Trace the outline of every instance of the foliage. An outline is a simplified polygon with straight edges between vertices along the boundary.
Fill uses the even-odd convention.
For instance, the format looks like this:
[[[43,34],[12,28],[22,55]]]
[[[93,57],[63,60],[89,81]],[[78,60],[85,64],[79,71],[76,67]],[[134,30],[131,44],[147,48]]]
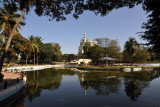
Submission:
[[[8,4],[4,4],[0,9],[0,55],[3,55],[4,47],[6,45],[6,41],[7,41],[9,36],[11,33],[11,31],[17,20],[20,16],[21,15],[17,13],[18,9],[16,8],[13,7],[15,6]],[[21,34],[18,33],[18,27],[20,30],[22,25],[23,27],[25,24],[22,20],[19,24],[17,29],[16,29],[14,37],[12,42],[11,43],[10,48],[7,54],[8,58],[7,57],[8,61],[9,62],[12,58],[13,60],[16,56],[16,54],[18,54],[23,51],[24,47],[24,44],[23,44],[25,41],[21,35]]]
[[[140,35],[142,39],[147,40],[148,44],[147,42],[146,45],[150,46],[151,49],[156,52],[160,52],[160,41],[159,43],[160,37],[160,8],[159,4],[160,6],[160,1],[158,0],[145,0],[144,3],[144,7],[143,5],[144,10],[146,10],[148,14],[148,21],[145,23],[143,23],[142,28],[142,29],[146,30],[143,32],[142,31]]]
[[[41,63],[52,63],[54,61],[61,61],[62,59],[62,53],[60,49],[61,49],[59,44],[57,43],[47,43],[43,44],[40,48],[41,53],[39,55],[39,59]]]
[[[139,63],[143,63],[150,59],[150,53],[149,53],[147,48],[144,48],[144,46],[142,46],[134,39],[136,38],[129,38],[128,42],[127,40],[124,47],[123,56],[123,61],[132,63],[134,62]]]
[[[5,3],[9,3],[19,9],[22,10],[25,8],[27,9],[27,13],[31,8],[31,7],[35,7],[34,8],[35,13],[39,16],[43,15],[51,17],[50,18],[50,20],[56,19],[56,21],[66,20],[66,18],[65,16],[69,14],[73,14],[73,16],[77,19],[81,13],[82,14],[84,13],[82,12],[89,10],[89,11],[93,11],[96,15],[99,14],[102,16],[104,16],[108,14],[111,11],[115,9],[118,9],[125,6],[131,8],[135,6],[136,5],[140,4],[143,1],[141,0],[126,0],[128,1],[120,0],[116,1],[110,0],[105,1],[91,0],[60,0],[62,1],[56,0],[58,1],[52,0],[4,0]]]
[[[149,50],[151,58],[150,57],[150,61],[155,62],[159,62],[160,60],[160,53],[159,53],[152,51]]]
[[[88,58],[92,59],[92,61],[94,64],[98,64],[100,58],[104,57],[105,55],[104,54],[104,50],[101,46],[97,45],[93,46],[89,46],[85,49],[83,50],[85,50],[84,53],[85,57]]]
[[[97,39],[93,39],[97,42],[97,44],[104,48],[108,47],[109,45],[110,39],[108,38],[95,38]]]
[[[120,61],[122,56],[120,50],[121,52],[121,49],[118,43],[118,40],[111,40],[108,38],[96,38],[95,41],[97,41],[98,45],[99,45],[104,49],[104,53],[106,56],[114,58],[118,61]]]
[[[143,63],[150,59],[150,53],[145,49],[141,49],[137,50],[136,54],[133,58],[133,61],[137,63]]]
[[[10,4],[4,4],[3,7],[0,7],[0,29],[1,33],[0,35],[4,35],[4,36],[8,37],[11,32],[11,31],[13,28],[16,22],[20,16],[21,15],[17,13],[18,11],[18,9],[16,8],[14,8],[14,6]],[[20,30],[22,25],[23,27],[25,24],[22,20],[18,26],[18,27]],[[17,29],[15,33],[18,33],[18,29]]]
[[[77,58],[78,57],[74,54],[64,54],[63,57],[64,60],[68,62],[73,61],[71,60],[76,60]]]
[[[12,60],[13,62],[14,58],[16,61],[19,54],[20,55],[25,51],[27,43],[27,39],[26,39],[20,34],[16,34],[18,35],[15,35],[11,43],[11,45],[8,51],[7,56],[8,63]]]
[[[36,58],[35,60],[35,54],[37,54],[37,65],[38,63],[38,54],[40,51],[40,47],[41,47],[43,43],[42,42],[42,38],[38,36],[34,36],[32,34],[29,38],[29,42],[30,42],[32,48],[32,52],[34,55],[34,65],[35,63]],[[29,51],[29,53],[30,53],[30,52]]]
[[[131,36],[128,41],[125,42],[124,49],[124,53],[126,53],[127,54],[129,59],[132,64],[133,62],[133,57],[134,57],[136,53],[139,48],[139,44],[138,43],[133,36],[133,39]],[[126,58],[125,56],[124,58]]]
[[[57,43],[51,43],[54,48],[55,53],[54,54],[54,59],[52,60],[57,61],[62,61],[62,56],[63,58],[60,45]]]
[[[117,59],[117,61],[120,61],[121,59],[121,51],[120,53],[121,49],[118,43],[118,40],[110,40],[107,47],[103,49],[105,49],[105,54],[110,57]]]

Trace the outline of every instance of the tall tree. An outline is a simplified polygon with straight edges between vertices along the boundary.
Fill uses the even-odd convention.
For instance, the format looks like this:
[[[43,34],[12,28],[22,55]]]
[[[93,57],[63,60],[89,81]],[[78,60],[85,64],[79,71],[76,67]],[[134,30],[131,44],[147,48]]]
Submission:
[[[149,42],[145,44],[148,45],[149,45],[152,50],[156,52],[160,52],[160,41],[159,43],[160,37],[160,1],[158,0],[145,0],[144,3],[144,7],[143,5],[144,10],[146,10],[149,15],[148,16],[148,21],[145,23],[143,23],[142,29],[145,29],[145,31],[140,33],[141,38],[148,41]]]
[[[105,49],[105,54],[107,54],[107,56],[117,59],[117,61],[119,61],[121,56],[121,51],[120,53],[121,49],[121,48],[118,43],[118,40],[110,40],[107,47],[103,49]]]
[[[52,43],[44,43],[46,44],[42,45],[41,50],[42,51],[40,55],[42,57],[40,58],[44,58],[40,60],[44,60],[42,61],[46,63],[51,63],[53,60],[55,56],[55,48],[54,48]]]
[[[108,38],[96,38],[95,41],[97,41],[98,45],[100,45],[103,49],[104,47],[104,51],[105,53],[104,54],[110,57],[117,59],[119,61],[121,58],[120,59],[121,55],[121,51],[120,53],[121,49],[119,45],[118,40],[112,40]]]
[[[131,36],[128,41],[127,40],[124,46],[124,51],[125,53],[126,51],[129,56],[130,62],[133,63],[133,57],[134,57],[136,53],[138,48],[139,48],[139,44],[138,43],[133,36],[133,39]]]
[[[110,43],[110,39],[108,38],[98,38],[94,39],[98,44],[99,45],[104,48],[108,47],[109,43]]]
[[[0,32],[1,32],[0,36],[4,35],[3,36],[5,37],[6,43],[5,42],[6,47],[3,50],[3,55],[1,56],[0,63],[0,72],[1,72],[3,64],[4,60],[6,55],[11,42],[11,39],[13,38],[9,38],[9,36],[13,31],[13,34],[17,34],[18,32],[18,28],[20,28],[20,25],[24,25],[24,24],[20,19],[16,27],[14,27],[14,26],[18,20],[18,19],[20,16],[22,20],[23,18],[23,16],[21,16],[15,12],[19,11],[18,10],[15,5],[8,4],[4,4],[3,7],[0,7]],[[14,29],[14,31],[11,30]],[[9,42],[9,43],[7,42],[8,40]],[[1,73],[0,74],[1,76]]]
[[[23,54],[25,57],[26,66],[28,64],[28,60],[30,53],[31,55],[32,50],[32,46],[28,39],[26,39],[25,46],[26,44],[25,48],[25,52],[24,50]]]
[[[38,54],[40,51],[40,47],[42,44],[42,38],[38,36],[37,35],[34,39],[35,47],[37,55],[37,66],[38,64]]]
[[[141,48],[143,49],[138,49],[134,57],[133,56],[133,61],[137,63],[141,63],[148,62],[146,61],[150,59],[150,54],[147,49],[145,49]]]
[[[86,58],[89,58],[93,60],[91,61],[95,64],[98,64],[100,58],[104,57],[105,56],[104,51],[104,50],[101,46],[97,45],[93,46],[88,47],[88,51],[85,51],[84,54]]]
[[[36,49],[35,37],[32,35],[28,38],[32,48],[32,52],[34,55],[34,66],[35,64],[35,59],[36,61],[35,57]]]
[[[11,43],[11,46],[8,51],[6,59],[8,59],[8,64],[11,60],[12,62],[13,57],[16,61],[16,58],[17,60],[19,55],[21,58],[22,53],[25,51],[26,45],[27,40],[20,34],[16,34],[15,36],[14,34],[14,37]]]

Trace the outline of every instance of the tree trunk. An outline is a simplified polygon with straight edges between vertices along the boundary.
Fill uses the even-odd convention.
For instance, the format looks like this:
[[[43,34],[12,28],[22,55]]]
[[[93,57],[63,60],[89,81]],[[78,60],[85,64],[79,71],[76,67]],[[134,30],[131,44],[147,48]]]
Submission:
[[[34,53],[34,66],[35,64],[35,51]]]
[[[37,54],[37,66],[38,64],[38,52]]]
[[[28,54],[26,57],[26,66],[27,64],[28,58]]]
[[[133,64],[133,60],[131,55],[131,66]]]
[[[2,56],[0,60],[0,73],[1,75],[2,68],[4,61],[5,57],[7,53],[12,39],[18,26],[26,11],[26,8],[24,8],[19,18],[14,26],[10,35],[7,41],[7,43]]]

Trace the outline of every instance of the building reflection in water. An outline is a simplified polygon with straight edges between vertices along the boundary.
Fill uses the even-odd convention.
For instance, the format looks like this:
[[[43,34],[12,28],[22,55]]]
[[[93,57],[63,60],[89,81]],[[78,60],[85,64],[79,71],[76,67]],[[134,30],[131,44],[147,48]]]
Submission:
[[[96,95],[99,95],[108,96],[113,93],[114,93],[118,94],[119,92],[120,87],[121,89],[121,81],[119,77],[115,76],[114,75],[114,74],[109,75],[107,72],[98,72],[100,73],[95,72],[91,72],[87,73],[88,72],[79,74],[80,85],[84,88],[84,93],[86,96],[87,91],[89,88],[92,89],[96,90]]]
[[[62,69],[64,70],[58,69],[47,69],[47,70],[28,72],[26,72],[27,78],[27,86],[21,98],[17,103],[17,107],[25,107],[24,103],[27,101],[31,102],[35,102],[34,101],[35,98],[42,97],[41,94],[44,89],[47,90],[51,90],[53,91],[58,89],[61,85],[62,80],[64,75],[69,76],[73,76],[76,74],[78,77],[79,81],[74,81],[75,83],[80,82],[81,87],[84,89],[84,94],[86,95],[87,94],[87,90],[95,90],[95,95],[100,96],[106,96],[109,98],[110,95],[115,94],[121,97],[121,92],[124,92],[123,96],[127,97],[132,101],[138,101],[138,99],[144,89],[149,86],[150,82],[154,79],[159,77],[160,73],[158,72],[143,72],[127,73],[115,71],[116,72],[110,71],[88,71],[90,72],[85,71],[81,72],[77,72],[67,69]],[[82,89],[80,88],[78,89],[76,93],[80,90]],[[74,96],[74,93],[73,95],[70,96]],[[81,96],[78,97],[81,98]]]
[[[120,72],[114,71],[116,72],[111,71],[113,72],[84,72],[79,74],[80,85],[84,88],[84,93],[86,96],[88,88],[89,89],[92,89],[96,91],[95,95],[108,96],[111,94],[119,94],[123,84],[124,86],[124,90],[126,94],[130,99],[132,101],[137,101],[138,98],[141,94],[144,89],[149,86],[150,81],[151,81],[154,79],[159,77],[160,75],[160,73],[156,72],[149,72],[143,71],[145,72],[140,72],[126,73]]]

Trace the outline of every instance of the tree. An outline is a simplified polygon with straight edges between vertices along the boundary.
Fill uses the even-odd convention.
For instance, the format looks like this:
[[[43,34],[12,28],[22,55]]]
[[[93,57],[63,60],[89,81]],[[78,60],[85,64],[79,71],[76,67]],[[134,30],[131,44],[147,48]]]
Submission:
[[[118,43],[118,40],[111,40],[108,38],[96,38],[95,41],[97,41],[98,45],[100,45],[104,50],[104,54],[110,57],[117,59],[119,62],[121,59],[121,51],[120,53],[121,49]]]
[[[26,66],[28,64],[28,60],[30,53],[31,55],[32,50],[32,46],[28,39],[26,39],[26,44],[25,42],[26,45],[25,50],[23,54],[24,56],[25,54],[26,60],[25,58]]]
[[[83,47],[83,51],[84,51],[82,56],[83,58],[87,58],[88,57],[87,53],[88,55],[89,48],[91,48],[91,46],[89,42],[86,42]]]
[[[104,48],[108,47],[110,40],[109,38],[98,38],[94,39],[98,44],[99,45]]]
[[[44,60],[42,61],[46,63],[51,63],[53,61],[55,54],[55,50],[52,44],[53,43],[45,43],[47,44],[43,44],[41,48],[40,60]]]
[[[34,66],[35,64],[35,58],[36,48],[35,37],[32,35],[28,38],[32,48],[32,52],[34,53]]]
[[[5,1],[0,1],[1,2],[5,3],[3,4],[8,4],[13,7],[13,11],[15,9],[20,9],[22,12],[20,16],[14,25],[8,38],[3,54],[3,56],[0,61],[0,72],[1,72],[5,56],[8,51],[11,41],[18,26],[26,11],[27,12],[27,14],[31,7],[35,7],[35,13],[39,16],[43,15],[50,16],[50,20],[56,19],[56,21],[66,20],[66,15],[73,13],[73,16],[77,19],[81,13],[82,15],[83,13],[83,11],[90,10],[88,11],[93,11],[96,15],[99,14],[101,14],[101,16],[104,16],[114,9],[118,9],[125,6],[131,8],[138,4],[142,3],[142,0],[126,0],[128,1],[120,0],[116,1],[110,0],[105,1],[91,0],[72,0],[74,1],[66,0],[57,1],[53,0],[3,0]],[[74,11],[74,12],[71,11],[75,10]],[[2,6],[1,4],[0,6]]]
[[[20,28],[20,25],[24,25],[24,23],[20,20],[16,19],[20,17],[22,19],[23,19],[23,15],[20,16],[20,15],[16,13],[18,10],[15,5],[7,4],[2,5],[5,7],[1,8],[0,9],[0,30],[2,33],[0,35],[4,35],[6,39],[6,46],[3,50],[3,55],[1,56],[0,63],[0,72],[1,72],[4,60],[9,48],[11,41],[13,37],[13,34],[17,34],[18,30],[17,27]],[[18,23],[15,27],[15,25],[18,21]],[[12,37],[8,36],[12,34]],[[15,30],[12,30],[13,29]]]
[[[148,44],[147,42],[146,45],[150,46],[151,49],[156,52],[160,52],[160,41],[159,43],[160,37],[160,8],[159,4],[160,6],[160,1],[158,0],[145,0],[144,3],[143,7],[145,11],[146,10],[148,14],[148,21],[145,23],[144,24],[143,22],[142,29],[146,29],[145,30],[144,32],[140,32],[140,36],[143,40],[147,40]]]
[[[56,61],[61,61],[62,59],[62,54],[60,45],[57,43],[51,43],[53,47],[55,52],[54,59]]]
[[[86,57],[87,58],[89,58],[93,60],[91,61],[95,64],[98,64],[100,58],[104,57],[105,56],[104,51],[104,50],[101,46],[97,45],[93,46],[90,46],[88,49],[88,51],[85,51],[84,54]]]
[[[42,38],[38,36],[36,36],[35,38],[34,36],[35,47],[37,55],[37,66],[38,64],[38,54],[40,51],[40,47],[42,44]]]
[[[0,57],[2,55],[4,43],[5,43],[5,36],[4,35],[0,35]]]
[[[78,57],[74,54],[64,54],[63,57],[63,59],[69,62],[72,60],[76,60],[77,58]]]
[[[124,61],[134,63],[132,62],[141,63],[145,62],[150,59],[150,54],[148,50],[148,48],[146,48],[138,43],[135,39],[136,38],[129,38],[129,41],[126,41],[123,53],[123,59]]]
[[[137,50],[137,51],[134,57],[133,56],[133,61],[137,63],[143,63],[150,59],[150,54],[147,49],[142,48],[142,49]]]
[[[18,9],[16,8],[15,10],[13,5],[12,7],[9,3],[8,5],[6,4],[5,3],[3,8],[0,8],[0,26],[1,24],[0,29],[1,33],[0,35],[2,35],[6,37],[8,39],[10,33],[11,35],[11,30],[12,30],[17,20],[20,16],[21,15],[17,13]],[[20,21],[19,25],[18,23],[18,27],[20,30],[22,25],[23,26],[26,24],[22,21]],[[15,33],[18,33],[18,29],[17,30],[16,28]],[[24,20],[24,17],[23,18]]]
[[[14,37],[11,43],[11,45],[7,54],[6,55],[7,57],[6,58],[8,61],[8,63],[13,59],[17,60],[17,57],[22,55],[22,54],[25,50],[27,40],[20,34],[16,34],[15,36],[14,34]]]
[[[129,57],[130,62],[132,65],[133,61],[133,58],[135,55],[139,47],[139,45],[137,41],[136,41],[134,37],[132,38],[131,36],[128,41],[125,42],[124,49],[124,53],[126,53]]]
[[[104,48],[105,50],[105,54],[107,54],[107,56],[114,58],[118,60],[120,60],[121,55],[121,51],[120,53],[121,49],[118,43],[118,40],[110,40],[108,44],[108,47]]]

